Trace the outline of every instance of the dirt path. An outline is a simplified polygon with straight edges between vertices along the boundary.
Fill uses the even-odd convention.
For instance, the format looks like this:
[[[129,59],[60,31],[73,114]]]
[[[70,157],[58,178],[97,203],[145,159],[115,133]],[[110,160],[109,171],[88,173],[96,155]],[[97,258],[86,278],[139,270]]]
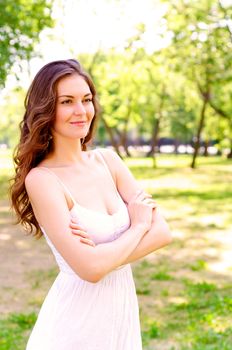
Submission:
[[[0,267],[0,316],[12,312],[23,312],[26,308],[27,312],[35,310],[35,305],[40,303],[41,298],[43,298],[43,293],[40,288],[36,288],[36,281],[37,279],[37,286],[42,278],[43,272],[54,270],[53,276],[55,276],[56,264],[50,251],[43,238],[41,240],[37,241],[30,236],[26,236],[23,230],[18,226],[13,225],[13,220],[8,205],[6,201],[0,201]]]

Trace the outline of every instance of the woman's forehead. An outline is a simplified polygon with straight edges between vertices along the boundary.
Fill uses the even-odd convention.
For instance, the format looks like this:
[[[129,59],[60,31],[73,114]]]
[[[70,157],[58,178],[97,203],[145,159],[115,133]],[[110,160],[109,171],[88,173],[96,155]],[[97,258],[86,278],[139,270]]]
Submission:
[[[73,74],[65,77],[60,80],[57,85],[57,92],[58,96],[63,95],[73,95],[91,93],[90,88],[84,77],[81,76],[77,74]]]

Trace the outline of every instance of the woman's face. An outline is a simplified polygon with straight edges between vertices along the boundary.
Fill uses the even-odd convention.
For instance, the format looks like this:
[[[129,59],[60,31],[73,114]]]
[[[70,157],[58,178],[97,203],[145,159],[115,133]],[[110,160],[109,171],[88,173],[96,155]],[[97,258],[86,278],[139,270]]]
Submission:
[[[62,79],[58,82],[57,87],[57,92],[56,111],[55,120],[52,131],[53,137],[57,138],[59,136],[67,138],[78,139],[84,138],[88,133],[91,123],[95,113],[93,103],[93,98],[89,86],[82,76],[77,74],[73,74]]]

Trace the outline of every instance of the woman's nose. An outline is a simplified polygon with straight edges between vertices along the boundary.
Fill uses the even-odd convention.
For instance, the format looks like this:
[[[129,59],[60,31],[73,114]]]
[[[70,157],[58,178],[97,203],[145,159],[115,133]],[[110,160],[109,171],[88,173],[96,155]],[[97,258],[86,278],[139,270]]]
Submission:
[[[82,103],[83,102],[77,102],[74,107],[74,114],[79,115],[85,114],[85,112],[86,112],[84,107]]]

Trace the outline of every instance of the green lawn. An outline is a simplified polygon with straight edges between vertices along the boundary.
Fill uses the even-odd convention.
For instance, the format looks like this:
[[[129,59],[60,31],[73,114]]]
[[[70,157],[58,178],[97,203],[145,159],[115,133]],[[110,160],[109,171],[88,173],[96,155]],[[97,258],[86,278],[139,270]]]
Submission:
[[[172,244],[168,247],[150,255],[133,265],[134,273],[139,300],[144,350],[232,350],[232,344],[232,228],[232,162],[218,157],[198,158],[198,168],[193,170],[188,167],[190,163],[190,157],[185,155],[159,155],[157,159],[157,169],[152,168],[152,160],[139,158],[126,160],[135,176],[142,184],[157,200],[170,225],[174,239]],[[0,319],[0,350],[25,350],[25,343],[43,298],[56,275],[56,271],[53,266],[48,271],[41,270],[40,265],[29,274],[25,265],[24,275],[31,287],[31,295],[39,290],[43,291],[43,296],[28,300],[28,306],[19,312],[12,311]],[[0,168],[1,202],[5,206],[7,184],[7,180],[12,172],[6,155],[4,155],[7,166]],[[10,214],[4,209],[1,214],[6,217]],[[0,154],[0,165],[3,158]]]

